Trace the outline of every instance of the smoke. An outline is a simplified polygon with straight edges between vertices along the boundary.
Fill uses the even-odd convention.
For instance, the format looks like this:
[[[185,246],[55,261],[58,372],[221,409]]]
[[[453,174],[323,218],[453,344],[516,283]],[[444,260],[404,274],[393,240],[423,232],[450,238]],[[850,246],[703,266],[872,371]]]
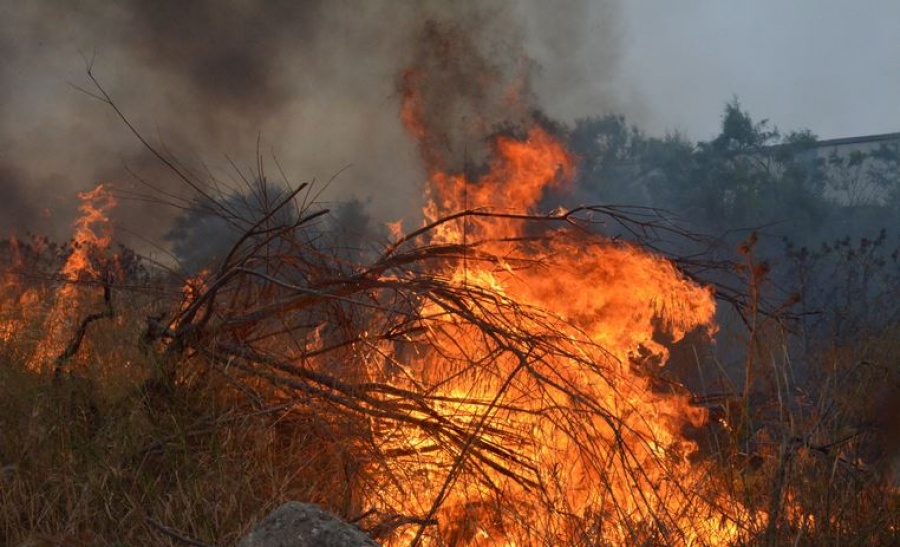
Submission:
[[[282,53],[289,50],[305,50],[315,43],[320,28],[316,25],[322,2],[278,0],[262,4],[233,2],[223,5],[219,0],[198,0],[186,3],[178,0],[165,0],[152,2],[132,2],[131,17],[134,23],[130,30],[137,32],[141,46],[136,49],[136,58],[176,79],[197,100],[205,102],[204,115],[230,113],[246,119],[262,119],[281,110],[294,93],[293,86],[279,66],[284,61]]]
[[[488,49],[499,49],[496,44],[479,44],[479,39],[491,34],[485,30],[484,18],[465,26],[459,22],[428,20],[418,32],[413,59],[402,80],[403,93],[409,99],[407,123],[420,141],[428,166],[458,172],[463,166],[460,161],[479,163],[483,159],[488,136],[502,125],[517,127],[527,124],[534,107],[528,93],[528,66],[520,50],[500,50],[488,58]]]
[[[0,164],[0,233],[12,233],[20,226],[33,226],[39,217],[38,213],[35,207],[30,201],[27,195],[23,195],[23,188],[15,182],[22,179],[20,174],[16,172],[14,167],[4,164]]]
[[[0,97],[6,105],[0,115],[0,195],[3,233],[31,231],[65,239],[75,210],[75,192],[109,182],[120,197],[116,221],[120,240],[131,232],[158,242],[178,212],[156,202],[187,195],[183,183],[171,175],[135,139],[107,106],[75,88],[92,89],[85,72],[87,64],[119,107],[150,142],[199,174],[209,185],[242,186],[241,178],[255,178],[257,152],[267,161],[269,178],[292,184],[314,180],[325,201],[358,198],[376,220],[395,220],[419,209],[424,169],[414,144],[399,120],[406,69],[431,75],[418,83],[427,97],[429,128],[442,141],[447,166],[478,160],[486,137],[500,125],[521,123],[539,109],[567,119],[617,108],[613,95],[598,81],[614,81],[619,40],[614,30],[618,9],[615,2],[568,2],[564,9],[535,0],[519,3],[500,1],[310,1],[200,0],[192,2],[131,0],[122,2],[41,0],[6,3],[0,9]]]
[[[538,102],[547,115],[554,119],[567,123],[589,115],[594,116],[612,113],[628,114],[629,119],[638,119],[643,109],[631,90],[624,90],[618,77],[623,53],[624,34],[623,11],[619,1],[592,1],[566,2],[564,9],[554,2],[534,2],[522,11],[524,46],[536,69],[531,82]]]
[[[569,123],[580,116],[618,110],[623,103],[617,100],[612,86],[617,66],[620,36],[615,27],[619,10],[614,2],[569,2],[564,9],[546,2],[520,3],[513,8],[506,2],[469,3],[461,10],[458,4],[445,13],[426,13],[414,37],[413,53],[402,82],[404,94],[415,94],[421,109],[416,114],[421,127],[423,148],[430,156],[425,160],[439,168],[458,171],[462,161],[477,165],[484,156],[486,139],[500,128],[505,130],[527,128],[538,117]]]

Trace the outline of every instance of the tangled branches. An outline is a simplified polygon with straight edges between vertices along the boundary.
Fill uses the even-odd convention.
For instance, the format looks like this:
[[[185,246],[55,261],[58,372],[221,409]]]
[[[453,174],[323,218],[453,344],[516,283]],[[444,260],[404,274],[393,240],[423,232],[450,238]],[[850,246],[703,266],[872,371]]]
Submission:
[[[283,400],[331,420],[354,422],[353,444],[360,467],[357,489],[366,492],[355,507],[388,542],[417,544],[436,537],[447,544],[478,544],[503,538],[523,544],[550,544],[562,537],[580,537],[584,543],[664,539],[673,544],[705,542],[722,533],[733,539],[741,508],[711,494],[707,469],[693,460],[694,446],[680,435],[683,426],[704,421],[703,411],[689,406],[687,394],[675,386],[660,391],[641,370],[640,351],[665,356],[651,334],[662,328],[673,337],[709,322],[684,297],[710,298],[661,258],[639,253],[632,245],[592,239],[597,256],[573,258],[578,267],[560,258],[590,237],[571,230],[535,230],[536,235],[498,242],[485,238],[445,244],[431,236],[441,224],[493,216],[486,211],[466,211],[444,218],[397,240],[378,257],[353,263],[313,242],[309,228],[322,211],[293,208],[296,191],[273,207],[247,229],[216,273],[208,275],[169,326],[156,332],[172,362],[215,369],[262,398]],[[540,290],[576,292],[556,296],[569,300],[580,288],[536,287],[536,280],[561,274],[590,275],[589,269],[599,277],[587,283],[623,284],[623,295],[579,311],[571,302],[556,308]],[[521,223],[572,221],[572,213],[551,216],[497,215]],[[665,281],[673,284],[645,297],[635,290]],[[656,280],[635,279],[636,272],[657,268]]]

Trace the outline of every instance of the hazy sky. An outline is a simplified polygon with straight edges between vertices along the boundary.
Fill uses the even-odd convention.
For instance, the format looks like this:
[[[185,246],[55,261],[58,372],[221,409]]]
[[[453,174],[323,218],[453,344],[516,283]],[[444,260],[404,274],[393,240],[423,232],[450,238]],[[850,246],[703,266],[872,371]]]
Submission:
[[[101,181],[113,183],[122,195],[142,189],[133,172],[170,191],[180,183],[166,183],[157,163],[106,107],[71,86],[91,87],[84,73],[84,57],[94,58],[96,75],[146,137],[189,163],[209,165],[217,178],[226,155],[242,166],[254,167],[257,141],[264,156],[277,156],[291,181],[326,180],[340,171],[334,195],[359,197],[384,219],[417,209],[424,172],[416,149],[399,122],[399,75],[415,55],[427,20],[446,20],[472,34],[491,60],[503,58],[515,68],[522,53],[534,60],[529,81],[537,101],[533,106],[566,123],[588,115],[620,113],[652,135],[677,130],[696,140],[714,137],[725,103],[735,95],[755,119],[768,118],[782,130],[808,129],[825,138],[900,131],[900,0],[568,0],[559,3],[542,0],[267,0],[79,0],[0,0],[0,232],[30,230],[64,237],[75,210],[74,194]],[[157,235],[167,230],[164,217],[141,202],[130,208],[124,199],[120,215],[142,234],[155,225]],[[481,83],[464,81],[455,86],[465,95],[476,96]]]
[[[900,131],[900,0],[678,0],[631,0],[623,3],[622,54],[619,67],[624,92],[635,94],[648,110],[640,121],[651,130],[680,129],[693,138],[707,139],[717,131],[722,104],[735,94],[754,118],[768,118],[782,129],[808,128],[822,138],[830,138]]]

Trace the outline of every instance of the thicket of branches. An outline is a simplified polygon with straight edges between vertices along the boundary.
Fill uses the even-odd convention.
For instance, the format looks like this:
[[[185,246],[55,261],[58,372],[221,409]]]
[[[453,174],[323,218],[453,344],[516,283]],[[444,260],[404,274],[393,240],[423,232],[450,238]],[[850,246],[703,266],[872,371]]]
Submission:
[[[359,469],[354,487],[367,492],[383,491],[367,521],[382,535],[399,526],[419,525],[416,535],[472,540],[476,524],[502,530],[535,518],[559,521],[547,533],[582,535],[584,544],[599,540],[603,526],[624,526],[622,536],[632,541],[693,536],[682,515],[671,515],[659,493],[645,490],[651,476],[672,474],[668,480],[680,480],[664,456],[649,456],[651,443],[661,442],[623,416],[627,383],[634,383],[629,366],[553,314],[508,298],[501,290],[451,280],[446,273],[459,261],[490,270],[502,261],[514,268],[551,268],[526,252],[499,257],[484,251],[487,241],[469,241],[464,244],[432,244],[430,235],[440,224],[492,213],[462,210],[392,242],[373,261],[355,262],[310,240],[313,223],[326,212],[311,207],[298,209],[296,198],[306,187],[302,185],[262,211],[235,244],[219,267],[201,280],[169,327],[157,324],[152,331],[167,374],[161,381],[175,385],[184,370],[209,367],[233,379],[250,403],[260,407],[289,402],[316,413],[326,421],[346,424]],[[590,517],[567,505],[556,472],[523,455],[523,447],[541,442],[532,427],[557,428],[598,483],[593,501],[599,512]],[[416,513],[404,513],[405,490],[419,488],[424,477],[408,475],[410,467],[445,482],[435,499]],[[635,219],[616,209],[592,208],[589,212],[648,233],[667,228],[648,219]],[[463,513],[455,523],[435,518],[455,490],[485,492],[454,509]],[[560,215],[513,215],[520,223],[578,223],[580,210]],[[442,387],[462,377],[470,391],[450,393]],[[708,498],[711,492],[686,488],[680,496]],[[541,538],[520,537],[520,541],[552,543],[563,535]],[[737,519],[735,507],[720,507],[722,519]],[[523,250],[549,236],[537,235],[520,243]],[[612,394],[598,400],[598,383]],[[613,499],[626,494],[634,499]]]

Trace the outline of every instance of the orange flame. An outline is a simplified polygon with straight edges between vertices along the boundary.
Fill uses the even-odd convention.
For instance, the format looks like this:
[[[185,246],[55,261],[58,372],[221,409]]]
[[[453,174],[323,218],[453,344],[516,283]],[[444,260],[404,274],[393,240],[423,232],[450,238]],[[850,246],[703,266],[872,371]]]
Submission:
[[[60,271],[64,281],[54,295],[44,320],[43,330],[44,336],[29,361],[29,367],[33,370],[45,370],[55,357],[59,355],[76,326],[81,314],[83,289],[78,286],[76,282],[102,281],[102,274],[97,268],[97,260],[108,247],[111,241],[111,224],[107,214],[115,205],[115,198],[99,183],[93,190],[77,193],[81,203],[79,210],[81,214],[74,224],[74,231],[71,251]]]
[[[81,216],[74,222],[73,249],[60,273],[72,282],[80,279],[99,280],[101,275],[96,269],[92,259],[98,253],[107,249],[111,240],[111,225],[107,214],[115,205],[115,198],[105,189],[103,184],[98,184],[92,191],[78,193],[78,197],[82,202],[79,208]]]
[[[665,534],[665,543],[680,545],[730,544],[741,536],[735,521],[749,517],[740,504],[713,491],[708,468],[694,461],[698,446],[681,433],[686,425],[700,426],[708,419],[704,410],[690,406],[685,390],[661,392],[637,363],[645,355],[664,363],[668,352],[657,340],[660,333],[677,342],[693,329],[714,330],[715,301],[711,290],[686,279],[671,262],[632,245],[560,229],[536,240],[527,240],[524,222],[514,214],[533,210],[547,189],[571,181],[576,163],[558,139],[537,125],[522,139],[497,137],[487,173],[475,179],[439,170],[434,152],[423,151],[429,168],[429,199],[423,212],[428,223],[462,210],[496,213],[464,215],[436,226],[433,243],[467,243],[493,258],[492,262],[460,259],[442,273],[454,284],[486,296],[478,302],[461,303],[467,318],[451,312],[452,302],[428,301],[421,314],[435,318],[428,346],[406,363],[397,385],[413,389],[422,382],[436,387],[432,396],[436,415],[470,433],[484,447],[506,457],[482,460],[479,477],[455,475],[467,454],[441,449],[441,439],[402,429],[382,432],[388,453],[405,455],[397,460],[406,488],[380,492],[371,503],[411,514],[435,516],[439,524],[437,533],[418,539],[436,545],[503,545],[558,544],[578,532],[592,544],[628,544],[645,533]],[[416,92],[408,85],[401,117],[412,135],[422,141],[425,130]],[[533,339],[504,347],[472,324],[482,317]],[[494,375],[477,374],[467,364],[490,358]],[[387,544],[407,544],[422,532],[406,528]],[[553,351],[540,344],[541,337],[553,338]],[[430,412],[412,413],[423,420],[436,419]],[[520,505],[511,519],[509,502]]]

